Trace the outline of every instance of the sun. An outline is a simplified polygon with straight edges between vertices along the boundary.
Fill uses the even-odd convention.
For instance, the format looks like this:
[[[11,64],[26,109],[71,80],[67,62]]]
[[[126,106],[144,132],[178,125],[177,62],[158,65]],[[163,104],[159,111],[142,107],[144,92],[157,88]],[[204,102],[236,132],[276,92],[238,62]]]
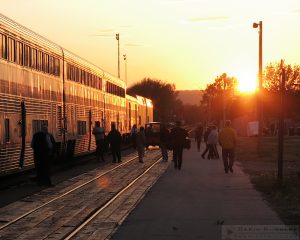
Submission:
[[[238,83],[237,90],[242,93],[253,93],[256,91],[257,87],[257,80],[255,76],[255,73],[254,75],[249,73],[250,72],[243,72],[236,75]]]

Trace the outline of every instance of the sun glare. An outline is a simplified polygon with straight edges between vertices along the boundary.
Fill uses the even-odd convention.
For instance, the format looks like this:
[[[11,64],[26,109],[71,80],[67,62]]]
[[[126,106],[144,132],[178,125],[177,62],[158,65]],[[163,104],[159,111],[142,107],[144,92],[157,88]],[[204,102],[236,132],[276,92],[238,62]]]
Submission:
[[[237,90],[242,93],[254,93],[256,91],[257,85],[257,81],[255,77],[250,74],[246,73],[242,73],[237,76],[238,84]]]

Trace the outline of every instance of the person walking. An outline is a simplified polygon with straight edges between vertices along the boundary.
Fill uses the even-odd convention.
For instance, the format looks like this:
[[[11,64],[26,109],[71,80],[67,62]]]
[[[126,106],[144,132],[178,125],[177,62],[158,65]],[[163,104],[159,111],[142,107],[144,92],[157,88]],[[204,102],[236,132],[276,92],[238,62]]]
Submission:
[[[175,127],[171,129],[170,138],[172,142],[173,152],[173,157],[174,165],[175,169],[179,169],[180,170],[182,166],[183,152],[184,145],[185,139],[188,135],[187,131],[181,127],[181,122],[179,121],[177,121]]]
[[[108,133],[107,138],[108,141],[110,145],[113,158],[113,163],[120,162],[121,162],[121,146],[122,138],[120,133],[116,128],[115,123],[112,123],[111,126],[111,131]]]
[[[33,135],[31,146],[33,150],[34,154],[34,159],[35,167],[37,175],[37,183],[40,185],[53,186],[53,185],[50,178],[50,165],[55,155],[56,149],[55,147],[56,143],[54,139],[53,135],[48,132],[48,128],[47,124],[43,124],[41,130]]]
[[[168,161],[168,152],[167,145],[170,140],[170,133],[165,124],[161,124],[160,129],[160,145],[163,161],[166,162]]]
[[[197,146],[198,152],[200,152],[200,148],[203,132],[203,128],[202,124],[199,124],[195,130],[195,141],[197,142]]]
[[[210,159],[217,158],[218,154],[217,156],[216,150],[216,146],[218,143],[218,134],[217,129],[215,125],[213,125],[210,132],[208,136],[207,143],[209,153],[208,154],[208,159]]]
[[[132,141],[133,147],[135,150],[137,146],[136,145],[136,138],[138,131],[137,125],[135,124],[134,124],[131,130],[131,133],[130,133]]]
[[[210,134],[211,128],[208,126],[205,131],[204,134],[204,136],[203,136],[206,147],[204,151],[201,155],[204,160],[205,158],[205,156],[208,151],[209,151],[209,147],[207,142],[209,134]]]
[[[100,161],[100,157],[102,162],[105,162],[104,158],[105,140],[105,133],[103,128],[101,127],[100,126],[100,121],[96,121],[95,126],[93,129],[92,133],[94,134],[96,143],[96,155],[97,161]]]
[[[236,132],[231,126],[231,122],[232,121],[228,120],[225,123],[225,127],[220,131],[219,136],[219,142],[222,148],[222,155],[225,173],[228,173],[228,170],[233,173],[233,168],[235,153],[235,149],[237,141],[237,137]]]
[[[140,127],[140,129],[136,136],[136,145],[138,153],[139,162],[143,163],[144,162],[143,160],[145,153],[146,140],[145,131],[144,127]]]

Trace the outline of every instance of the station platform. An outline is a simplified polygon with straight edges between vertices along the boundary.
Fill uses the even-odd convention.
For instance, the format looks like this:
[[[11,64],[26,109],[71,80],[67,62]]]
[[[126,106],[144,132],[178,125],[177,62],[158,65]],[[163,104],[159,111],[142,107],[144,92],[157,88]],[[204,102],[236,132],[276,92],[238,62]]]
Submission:
[[[202,159],[201,153],[197,151],[194,141],[190,150],[184,150],[183,162],[181,170],[175,169],[173,165],[171,152],[169,152],[169,162],[161,162],[160,149],[152,149],[146,152],[144,163],[139,163],[134,152],[123,157],[123,162],[118,164],[107,163],[99,165],[94,164],[82,174],[62,180],[60,175],[53,176],[56,187],[43,189],[0,208],[0,239],[107,239],[122,240],[127,239],[134,240],[147,239],[151,240],[176,239],[234,240],[243,239],[287,239],[292,240],[300,238],[296,235],[285,237],[290,233],[274,211],[270,207],[259,192],[254,189],[248,177],[242,170],[237,161],[234,167],[234,172],[225,174],[221,160],[212,160]],[[122,188],[139,174],[140,176],[124,195],[117,196]],[[70,234],[99,209],[102,211],[92,220],[78,230],[78,233]],[[109,206],[110,198],[116,198]],[[98,179],[94,180],[98,175],[104,175]],[[86,181],[91,183],[81,187]],[[15,221],[20,215],[25,217]],[[74,170],[70,175],[75,175]],[[285,234],[282,238],[279,234]]]
[[[270,207],[259,192],[254,189],[248,177],[242,170],[237,161],[235,164],[233,173],[224,173],[222,160],[212,160],[202,159],[200,152],[197,151],[194,141],[190,150],[184,150],[182,169],[180,170],[174,168],[172,162],[170,162],[168,169],[124,222],[111,239],[117,240],[130,239],[153,239],[157,240],[170,239],[202,239],[209,240],[232,239],[298,239],[299,235],[294,238],[280,238],[278,228],[284,227],[284,225],[277,215]],[[201,147],[201,153],[204,149],[204,143]]]

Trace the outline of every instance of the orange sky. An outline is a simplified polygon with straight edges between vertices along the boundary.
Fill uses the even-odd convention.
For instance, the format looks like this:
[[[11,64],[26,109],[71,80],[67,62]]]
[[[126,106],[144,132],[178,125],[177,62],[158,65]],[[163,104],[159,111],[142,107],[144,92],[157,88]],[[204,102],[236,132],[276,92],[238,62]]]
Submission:
[[[263,21],[263,65],[282,59],[291,64],[300,64],[300,49],[299,45],[300,33],[300,0],[164,0],[35,0],[1,0],[1,13],[95,64],[107,71],[117,76],[117,41],[114,34],[120,33],[120,44],[121,56],[127,54],[127,72],[128,86],[146,77],[158,79],[171,83],[175,83],[177,89],[203,89],[218,76],[225,72],[229,75],[237,77],[246,86],[255,84],[258,70],[258,30],[251,27],[253,22]],[[125,79],[125,63],[121,57],[121,78]]]

